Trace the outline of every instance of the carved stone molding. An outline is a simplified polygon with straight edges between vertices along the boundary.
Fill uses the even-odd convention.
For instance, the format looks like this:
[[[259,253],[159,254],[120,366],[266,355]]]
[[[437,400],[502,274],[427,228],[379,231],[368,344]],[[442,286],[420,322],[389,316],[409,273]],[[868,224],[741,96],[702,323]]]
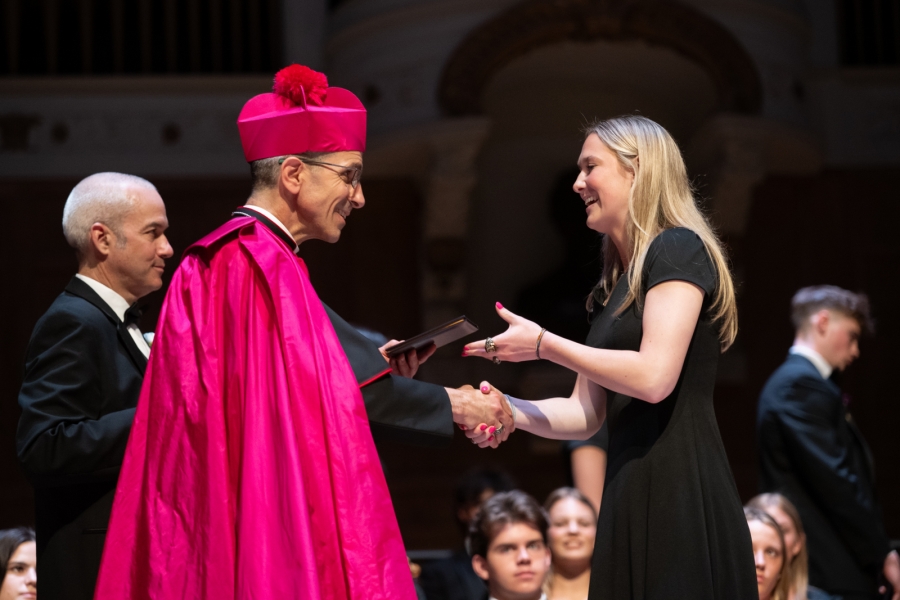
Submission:
[[[458,47],[446,65],[439,89],[439,100],[442,108],[448,115],[474,115],[482,113],[481,99],[483,90],[494,74],[518,57],[542,46],[567,41],[622,40],[640,40],[672,49],[700,65],[708,72],[718,91],[719,110],[747,114],[757,113],[761,108],[762,90],[759,76],[751,58],[730,32],[717,22],[696,10],[672,0],[525,0],[471,32]]]

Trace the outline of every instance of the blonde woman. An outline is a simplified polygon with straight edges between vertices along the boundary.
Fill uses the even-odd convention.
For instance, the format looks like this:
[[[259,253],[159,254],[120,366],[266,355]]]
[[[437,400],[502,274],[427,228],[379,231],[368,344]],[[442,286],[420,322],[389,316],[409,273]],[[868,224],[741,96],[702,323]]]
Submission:
[[[765,493],[752,498],[746,506],[765,511],[775,520],[783,533],[788,560],[790,564],[790,574],[788,584],[789,591],[788,600],[832,600],[834,597],[815,587],[809,586],[808,567],[808,556],[805,533],[799,513],[794,505],[783,495],[776,493]]]
[[[783,533],[776,521],[767,512],[751,507],[745,507],[744,511],[751,537],[757,578],[757,584],[759,600],[789,600],[789,583],[791,579],[790,563]]]
[[[594,319],[585,345],[564,339],[497,305],[497,312],[510,326],[503,334],[467,345],[464,354],[505,361],[550,360],[578,373],[572,396],[534,402],[510,398],[517,427],[541,436],[559,439],[586,438],[607,421],[610,437],[605,488],[592,569],[589,599],[672,598],[750,600],[757,597],[749,532],[717,426],[712,399],[718,354],[733,342],[738,328],[732,279],[720,243],[696,205],[679,148],[669,134],[655,122],[635,115],[596,122],[588,128],[578,164],[581,169],[573,188],[585,206],[587,226],[603,234],[603,274],[590,299]],[[510,433],[486,425],[466,433],[477,444],[491,447]],[[481,391],[492,392],[487,382]]]
[[[596,509],[587,497],[578,490],[571,487],[562,487],[551,492],[544,504],[544,508],[548,515],[548,544],[552,554],[551,569],[544,586],[548,600],[585,600],[588,596],[591,562],[596,536]]]

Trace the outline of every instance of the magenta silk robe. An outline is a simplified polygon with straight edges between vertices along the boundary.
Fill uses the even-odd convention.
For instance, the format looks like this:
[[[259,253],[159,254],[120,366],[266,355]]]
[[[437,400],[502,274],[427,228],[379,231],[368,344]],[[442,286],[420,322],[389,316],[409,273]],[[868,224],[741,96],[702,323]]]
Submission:
[[[95,598],[100,599],[320,599],[411,600],[416,597],[397,522],[372,437],[358,384],[302,262],[272,233],[252,218],[233,219],[188,249],[172,280],[164,303],[115,498]]]

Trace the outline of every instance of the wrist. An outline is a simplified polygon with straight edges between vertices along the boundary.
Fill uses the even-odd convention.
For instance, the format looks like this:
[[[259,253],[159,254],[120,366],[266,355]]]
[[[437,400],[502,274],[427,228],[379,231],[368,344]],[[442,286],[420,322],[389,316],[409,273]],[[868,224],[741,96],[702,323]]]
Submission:
[[[556,355],[557,343],[560,337],[547,330],[542,337],[540,349],[540,359],[552,362],[556,362]]]
[[[504,394],[505,397],[510,409],[513,422],[514,429],[518,422],[516,405],[515,407],[512,397],[507,394]]]
[[[467,394],[462,390],[453,388],[445,387],[447,393],[450,401],[452,417],[456,422],[465,415],[465,406],[467,402]]]
[[[547,332],[547,328],[541,328],[541,329],[536,339],[535,349],[536,359],[539,360],[542,358],[540,353],[542,341],[544,336]]]

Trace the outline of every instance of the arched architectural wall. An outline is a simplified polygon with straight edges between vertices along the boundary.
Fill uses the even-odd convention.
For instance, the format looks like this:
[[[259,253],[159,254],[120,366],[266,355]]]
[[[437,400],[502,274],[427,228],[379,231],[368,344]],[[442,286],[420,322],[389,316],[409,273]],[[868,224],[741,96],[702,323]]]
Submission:
[[[720,111],[750,114],[758,112],[761,105],[761,86],[753,61],[735,37],[720,24],[695,9],[677,2],[602,0],[529,0],[518,4],[471,32],[453,54],[444,70],[439,91],[440,106],[450,115],[469,115],[482,113],[481,94],[494,74],[515,59],[538,48],[566,41],[589,42],[598,40],[621,41],[641,40],[649,44],[671,49],[701,66],[715,83]]]

